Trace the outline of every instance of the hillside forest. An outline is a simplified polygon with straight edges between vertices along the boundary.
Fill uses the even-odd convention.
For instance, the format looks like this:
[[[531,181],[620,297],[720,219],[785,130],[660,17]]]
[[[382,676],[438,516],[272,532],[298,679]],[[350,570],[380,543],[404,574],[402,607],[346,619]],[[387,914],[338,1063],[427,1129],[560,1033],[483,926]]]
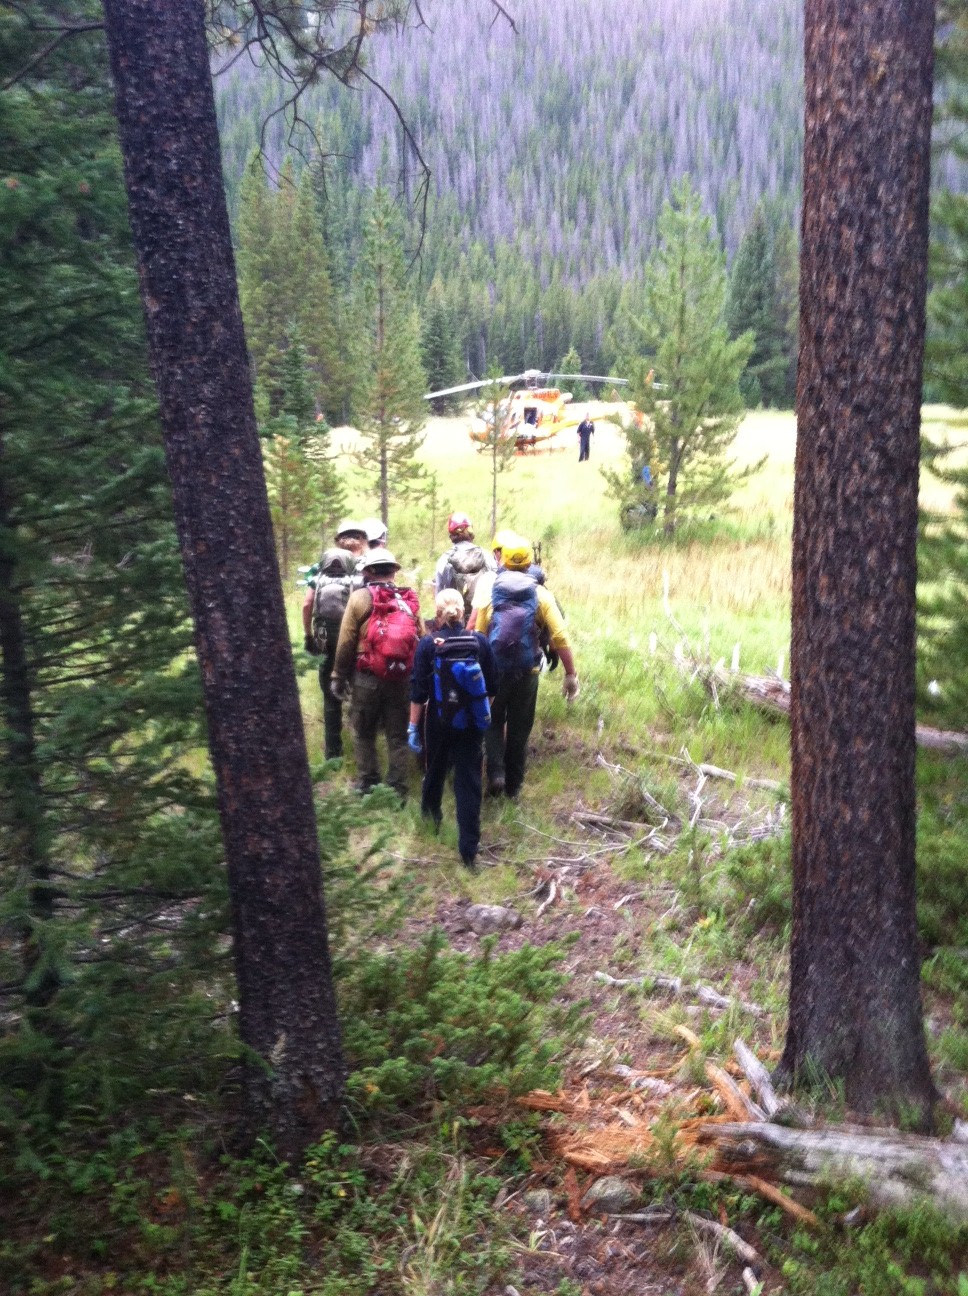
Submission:
[[[0,1290],[26,1296],[968,1296],[968,458],[967,1],[646,0],[378,3],[361,0],[0,0]],[[357,609],[371,575],[408,622],[410,672],[421,633],[433,691],[443,678],[435,573],[455,534],[475,533],[484,561],[496,550],[548,632],[503,695],[523,783],[491,778],[479,744],[436,808],[425,797],[438,695],[396,675],[397,750],[385,720],[377,779],[365,778],[361,718],[373,684],[351,627],[346,679],[306,587],[335,537],[357,537],[340,588]],[[512,427],[508,376],[529,367],[629,381],[574,381],[547,438]],[[476,797],[481,840],[466,850],[455,797]],[[426,392],[480,379],[472,394],[426,400]],[[495,586],[474,612],[493,630]]]
[[[733,336],[753,327],[759,339],[744,391],[750,406],[789,408],[794,394],[796,268],[803,120],[802,7],[798,0],[634,3],[530,0],[514,14],[515,31],[482,8],[433,3],[420,9],[426,23],[375,35],[368,48],[367,81],[348,89],[329,77],[311,84],[288,109],[289,91],[257,51],[220,53],[214,67],[226,186],[237,247],[264,246],[273,225],[282,244],[288,184],[311,183],[338,322],[345,318],[365,219],[376,189],[386,189],[400,209],[403,242],[425,334],[424,360],[431,389],[499,372],[577,367],[594,374],[618,373],[632,341],[628,319],[640,312],[644,268],[655,246],[658,215],[674,184],[688,174],[701,197],[729,266],[740,273],[729,318]],[[939,148],[933,164],[936,189],[961,189],[962,169],[956,150]],[[344,421],[353,411],[345,380],[336,379],[323,401],[329,418]],[[255,224],[250,219],[260,178],[269,195]],[[761,388],[757,367],[781,354]],[[401,133],[398,108],[412,136]]]

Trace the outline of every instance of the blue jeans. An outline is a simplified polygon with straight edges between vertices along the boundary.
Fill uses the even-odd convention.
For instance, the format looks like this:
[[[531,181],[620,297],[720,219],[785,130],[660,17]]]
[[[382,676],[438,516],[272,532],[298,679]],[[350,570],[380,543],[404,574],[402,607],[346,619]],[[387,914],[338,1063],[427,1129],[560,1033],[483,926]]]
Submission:
[[[441,815],[442,798],[447,774],[453,767],[460,854],[464,859],[473,859],[479,847],[482,788],[482,732],[475,728],[460,730],[446,729],[431,723],[429,716],[426,730],[427,766],[423,781],[421,810],[438,821]]]

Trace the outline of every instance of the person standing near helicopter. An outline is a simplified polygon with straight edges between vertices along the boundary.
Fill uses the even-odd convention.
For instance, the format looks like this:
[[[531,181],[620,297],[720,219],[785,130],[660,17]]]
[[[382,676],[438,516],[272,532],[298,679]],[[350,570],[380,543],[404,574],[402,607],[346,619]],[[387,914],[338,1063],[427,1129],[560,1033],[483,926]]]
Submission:
[[[590,441],[595,429],[594,424],[587,409],[586,408],[585,417],[579,425],[577,430],[580,444],[579,462],[588,461],[590,457]]]

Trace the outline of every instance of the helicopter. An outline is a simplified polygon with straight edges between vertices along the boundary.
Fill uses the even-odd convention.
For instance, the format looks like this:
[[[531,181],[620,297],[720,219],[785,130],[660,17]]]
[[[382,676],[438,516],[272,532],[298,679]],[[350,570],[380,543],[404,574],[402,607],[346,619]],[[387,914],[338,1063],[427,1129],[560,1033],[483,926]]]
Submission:
[[[600,375],[574,374],[530,369],[521,373],[474,381],[427,394],[424,399],[431,400],[496,386],[512,387],[516,384],[523,384],[498,402],[498,416],[502,424],[501,440],[513,440],[519,453],[537,449],[539,445],[551,441],[563,431],[577,426],[582,416],[570,407],[573,395],[552,384],[556,380],[571,380],[626,387],[629,380]],[[488,443],[494,416],[493,409],[474,418],[469,433],[471,440],[478,443]]]

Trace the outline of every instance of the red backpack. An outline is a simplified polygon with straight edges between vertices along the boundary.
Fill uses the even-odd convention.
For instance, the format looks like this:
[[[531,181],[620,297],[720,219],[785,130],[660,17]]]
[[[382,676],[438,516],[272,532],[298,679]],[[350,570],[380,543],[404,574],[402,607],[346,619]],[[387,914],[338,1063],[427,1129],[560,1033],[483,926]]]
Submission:
[[[362,651],[357,665],[381,679],[403,680],[408,678],[412,669],[417,642],[420,636],[419,601],[414,591],[406,588],[398,589],[391,585],[375,584],[368,587],[372,598],[372,608]]]

